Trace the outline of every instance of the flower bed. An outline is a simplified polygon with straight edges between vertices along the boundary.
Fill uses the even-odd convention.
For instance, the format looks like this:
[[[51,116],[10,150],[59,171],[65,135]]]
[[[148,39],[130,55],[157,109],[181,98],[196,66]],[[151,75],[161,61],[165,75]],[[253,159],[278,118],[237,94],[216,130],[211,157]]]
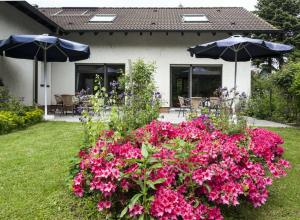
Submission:
[[[199,118],[176,125],[170,123],[154,121],[142,128],[136,130],[126,137],[121,137],[112,131],[106,131],[102,132],[95,146],[82,149],[79,153],[81,160],[78,171],[73,181],[73,191],[78,196],[95,196],[99,199],[97,207],[100,211],[113,218],[166,219],[223,219],[220,207],[237,206],[241,200],[247,200],[255,207],[259,207],[265,203],[268,197],[268,191],[267,186],[272,184],[272,179],[286,175],[285,169],[289,167],[289,163],[282,158],[283,149],[280,145],[284,142],[280,136],[267,130],[258,128],[254,129],[248,129],[242,134],[228,135],[214,128],[208,119]]]

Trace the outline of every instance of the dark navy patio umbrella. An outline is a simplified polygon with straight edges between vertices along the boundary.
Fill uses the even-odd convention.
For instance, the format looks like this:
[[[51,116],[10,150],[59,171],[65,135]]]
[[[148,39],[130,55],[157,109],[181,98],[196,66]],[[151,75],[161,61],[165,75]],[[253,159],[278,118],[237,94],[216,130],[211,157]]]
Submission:
[[[293,46],[256,39],[248,38],[237,35],[221,40],[207,43],[188,48],[189,53],[190,52],[191,56],[195,56],[197,58],[207,58],[218,59],[220,58],[226,61],[235,62],[235,71],[234,88],[236,88],[237,62],[240,61],[249,61],[255,58],[278,57],[293,50]]]
[[[11,35],[10,37],[4,40],[0,41],[0,55],[15,58],[36,60],[44,62],[44,77],[45,99],[45,118],[47,118],[47,62],[56,62],[77,61],[81,60],[88,59],[90,55],[90,49],[88,45],[82,44],[75,42],[59,38],[54,36],[42,35]]]

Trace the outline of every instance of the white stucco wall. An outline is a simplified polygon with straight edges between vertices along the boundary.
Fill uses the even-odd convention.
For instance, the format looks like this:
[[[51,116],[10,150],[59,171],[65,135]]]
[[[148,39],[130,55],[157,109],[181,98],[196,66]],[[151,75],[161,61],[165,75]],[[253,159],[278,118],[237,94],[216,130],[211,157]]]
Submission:
[[[210,33],[203,33],[199,36],[195,33],[185,33],[182,37],[181,33],[163,33],[153,32],[151,37],[149,33],[143,33],[142,37],[139,33],[130,33],[126,36],[122,32],[111,35],[108,33],[101,33],[95,36],[92,32],[80,36],[77,32],[64,37],[66,38],[90,45],[91,49],[91,55],[90,59],[79,62],[82,63],[124,63],[128,69],[128,59],[134,60],[141,58],[148,62],[156,61],[157,69],[155,75],[157,86],[162,95],[164,106],[168,107],[170,104],[170,65],[175,64],[222,64],[222,85],[231,88],[234,86],[234,63],[226,62],[222,60],[204,59],[199,59],[191,57],[187,50],[188,47],[193,45],[211,41],[228,37],[228,35],[219,33],[214,36]],[[75,94],[75,63],[52,63],[52,76],[51,81],[52,103],[55,103],[54,94]],[[237,84],[238,90],[250,94],[250,62],[238,62]]]
[[[214,36],[210,33],[203,33],[199,36],[195,33],[184,33],[183,37],[180,33],[170,32],[167,36],[165,32],[153,32],[151,37],[149,32],[142,34],[130,32],[125,36],[123,32],[116,32],[111,35],[108,33],[100,33],[96,36],[92,33],[86,33],[82,36],[75,32],[63,37],[65,38],[88,44],[91,48],[91,55],[90,59],[79,62],[82,63],[106,63],[110,64],[119,63],[124,63],[127,69],[129,59],[133,61],[139,58],[143,59],[147,62],[156,62],[157,69],[155,74],[155,78],[157,86],[162,95],[164,106],[170,106],[170,65],[175,64],[222,64],[222,86],[233,87],[234,79],[234,63],[226,62],[222,60],[202,59],[191,58],[186,49],[190,46],[227,37],[229,35],[218,33]],[[33,61],[9,58],[0,56],[0,78],[2,78],[5,85],[16,97],[24,97],[24,104],[32,105],[33,95],[33,73],[34,67]],[[26,15],[4,2],[0,2],[0,39],[6,38],[12,34],[39,34],[48,33],[47,29]],[[75,94],[75,63],[49,63],[49,69],[48,79],[50,86],[48,89],[48,104],[55,104],[54,94]],[[239,91],[244,91],[249,94],[250,92],[250,62],[238,63],[237,85]],[[44,105],[44,88],[38,86],[38,100],[39,104]],[[43,84],[42,65],[39,63],[39,74],[38,85]]]
[[[32,60],[26,60],[16,59],[5,57],[0,56],[0,77],[3,81],[5,86],[9,89],[12,94],[17,97],[24,97],[24,103],[28,105],[33,105],[33,78],[34,64]],[[48,29],[43,26],[15,8],[4,2],[0,2],[0,39],[4,39],[8,37],[13,34],[40,34],[47,33]],[[39,86],[39,96],[43,97],[43,92]],[[42,100],[40,99],[39,103],[43,104]],[[41,76],[39,75],[39,80],[40,82]],[[39,68],[42,66],[39,63]],[[48,97],[51,98],[51,93]],[[49,94],[51,90],[49,87]],[[38,85],[41,84],[38,81]],[[39,74],[41,73],[39,69]]]

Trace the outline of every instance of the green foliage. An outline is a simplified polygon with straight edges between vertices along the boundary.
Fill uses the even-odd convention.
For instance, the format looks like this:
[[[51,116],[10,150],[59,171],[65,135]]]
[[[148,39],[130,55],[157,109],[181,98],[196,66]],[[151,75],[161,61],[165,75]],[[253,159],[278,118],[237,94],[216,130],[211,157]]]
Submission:
[[[223,111],[220,111],[222,112],[218,115],[211,115],[210,117],[216,129],[219,130],[223,131],[225,134],[229,134],[229,135],[245,133],[246,132],[247,124],[246,119],[242,116],[238,114],[237,117],[237,122],[235,123],[232,122],[230,116],[227,112]]]
[[[99,75],[96,76],[96,77],[94,89],[96,94],[89,97],[92,107],[92,111],[91,113],[89,109],[83,109],[82,113],[81,120],[84,130],[84,144],[88,146],[91,145],[95,144],[97,138],[102,130],[107,129],[107,124],[104,119],[102,114],[105,110],[105,100],[108,96],[106,92],[105,87],[101,87],[101,80]]]
[[[23,115],[25,112],[25,106],[15,97],[9,94],[9,93],[8,89],[4,87],[0,87],[0,110],[10,111],[14,112],[19,115]]]
[[[203,108],[200,114],[197,112],[192,112],[188,113],[187,118],[187,120],[191,120],[195,118],[202,117],[207,124],[208,129],[212,129],[214,128],[221,131],[226,134],[232,135],[233,134],[238,134],[243,133],[245,132],[247,127],[247,123],[244,117],[243,116],[243,112],[237,112],[237,121],[236,123],[232,122],[232,117],[231,113],[224,108],[224,109],[219,111],[218,113],[214,112],[210,112],[207,108]],[[212,122],[212,124],[209,123]],[[209,119],[211,120],[206,120]]]
[[[67,189],[64,180],[68,171],[68,162],[71,156],[78,152],[78,144],[82,138],[82,130],[80,124],[67,122],[48,122],[36,124],[27,129],[1,136],[0,141],[1,150],[0,153],[0,164],[1,170],[0,183],[1,187],[0,200],[0,219],[17,219],[30,220],[34,219],[95,220],[103,220],[105,219],[95,206],[96,201],[89,201],[90,197],[76,198]],[[284,138],[285,142],[284,146],[286,150],[285,155],[287,160],[291,161],[293,167],[289,172],[287,177],[275,182],[270,188],[270,196],[268,202],[263,206],[257,209],[243,203],[242,208],[231,207],[224,219],[245,219],[254,220],[258,219],[271,220],[292,220],[299,219],[300,187],[299,181],[300,165],[300,153],[299,149],[300,135],[300,130],[292,128],[272,128]]]
[[[0,111],[0,134],[3,134],[8,133],[13,130],[20,129],[36,123],[42,121],[43,115],[43,111],[37,108],[36,109],[27,111],[25,111],[23,115],[18,115],[17,113],[10,111]]]
[[[258,74],[252,76],[252,95],[247,107],[247,115],[263,119],[268,119],[283,122],[295,122],[299,121],[300,95],[300,63],[290,62],[283,66],[281,70],[275,72],[271,75],[256,75]]]
[[[160,160],[156,159],[151,155],[158,152],[157,148],[149,144],[142,144],[142,159],[128,159],[128,164],[131,165],[137,164],[138,166],[136,171],[137,175],[142,175],[144,178],[129,179],[136,183],[140,187],[140,191],[138,191],[134,194],[130,200],[129,204],[123,209],[118,217],[121,218],[126,214],[131,207],[138,203],[139,203],[145,208],[144,213],[139,219],[150,219],[149,216],[150,205],[154,198],[150,193],[156,190],[156,185],[160,184],[166,180],[165,178],[161,178],[156,180],[151,181],[151,174],[163,166]],[[127,178],[130,174],[122,174],[122,177]]]
[[[283,67],[282,69],[275,74],[275,81],[279,87],[283,90],[286,95],[294,96],[298,96],[300,93],[299,83],[300,77],[300,62],[294,63],[296,62],[291,62]]]
[[[293,55],[293,59],[299,59],[300,55],[299,51],[300,47],[300,34],[299,30],[300,24],[300,20],[297,16],[299,15],[300,9],[300,0],[258,0],[256,7],[257,9],[256,13],[262,18],[279,29],[283,30],[283,34],[274,36],[270,38],[270,36],[265,36],[267,39],[281,42],[295,45],[296,49]]]
[[[155,119],[159,116],[160,100],[159,98],[160,94],[156,93],[156,89],[154,81],[154,73],[156,68],[153,63],[146,64],[143,60],[140,59],[133,63],[131,72],[124,74],[120,81],[121,87],[127,96],[126,97],[125,104],[122,108],[122,113],[121,120],[113,123],[113,127],[121,125],[123,130],[132,130],[141,127]]]
[[[120,135],[124,135],[132,130],[143,126],[159,116],[160,101],[159,94],[155,92],[156,88],[154,82],[153,76],[155,69],[154,64],[147,64],[142,60],[138,60],[133,63],[133,68],[131,73],[124,74],[119,78],[119,82],[112,82],[112,90],[108,91],[103,87],[101,87],[101,80],[99,76],[96,77],[94,89],[95,93],[89,97],[92,105],[92,112],[88,110],[84,109],[82,113],[81,121],[83,122],[85,137],[85,143],[88,145],[94,144],[101,131],[110,128]],[[108,106],[111,110],[109,115],[104,115]]]

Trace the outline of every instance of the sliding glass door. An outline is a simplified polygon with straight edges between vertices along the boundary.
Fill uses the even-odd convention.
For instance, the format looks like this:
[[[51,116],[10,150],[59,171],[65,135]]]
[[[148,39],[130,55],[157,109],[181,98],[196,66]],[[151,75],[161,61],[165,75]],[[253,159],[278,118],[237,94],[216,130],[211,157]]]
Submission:
[[[171,67],[171,107],[178,107],[179,105],[178,100],[178,96],[186,97],[210,97],[214,96],[214,92],[220,87],[222,86],[222,65],[215,66],[209,65],[173,65]]]
[[[112,89],[110,85],[112,81],[117,81],[118,77],[125,71],[125,65],[123,64],[77,64],[76,67],[75,89],[76,93],[81,92],[79,91],[84,90],[91,94],[93,93],[93,91],[96,75],[99,75],[101,80],[101,85],[105,87],[108,91]]]
[[[215,91],[220,87],[221,87],[221,70],[222,70],[220,66],[192,66],[192,97],[209,97],[213,96]]]
[[[189,83],[190,71],[190,67],[188,66],[171,66],[171,100],[172,106],[179,106],[178,100],[178,96],[187,97],[189,97],[189,93],[190,87]]]

